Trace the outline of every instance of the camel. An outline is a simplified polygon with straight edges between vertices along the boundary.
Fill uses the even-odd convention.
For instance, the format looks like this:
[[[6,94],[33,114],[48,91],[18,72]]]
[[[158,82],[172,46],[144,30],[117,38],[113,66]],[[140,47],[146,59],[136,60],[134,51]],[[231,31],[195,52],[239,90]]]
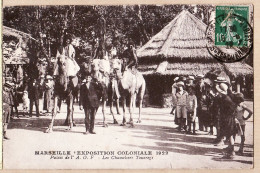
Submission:
[[[101,83],[103,88],[102,97],[102,105],[103,123],[103,127],[108,127],[108,125],[106,121],[106,108],[107,100],[111,101],[110,102],[110,111],[113,117],[114,124],[118,124],[113,112],[113,98],[115,91],[118,88],[114,88],[118,85],[116,85],[116,81],[114,79],[110,79],[110,64],[108,60],[102,59],[95,59],[91,62],[91,66],[90,71],[92,75],[93,78],[97,80]],[[119,108],[119,101],[117,98],[117,105]]]
[[[57,60],[57,63],[59,75],[57,75],[54,82],[55,82],[54,87],[54,107],[52,115],[52,119],[50,124],[48,128],[47,128],[45,132],[48,133],[52,132],[53,130],[53,126],[57,111],[58,98],[65,99],[67,100],[67,118],[69,122],[68,125],[68,130],[72,130],[73,126],[73,110],[74,110],[73,106],[74,100],[74,96],[75,90],[77,90],[78,81],[78,77],[76,76],[72,77],[70,82],[69,76],[67,75],[66,68],[67,57],[63,55],[60,55]]]
[[[121,71],[123,63],[122,60],[118,59],[113,59],[112,62],[112,67],[117,73],[118,79],[119,77],[119,82],[118,87],[119,85],[119,91],[122,99],[123,107],[123,120],[121,125],[124,126],[126,123],[126,118],[125,114],[126,106],[126,98],[129,94],[130,98],[130,102],[129,111],[130,115],[129,124],[133,127],[134,127],[133,118],[132,116],[133,110],[135,103],[135,99],[136,97],[139,101],[139,115],[137,123],[141,123],[141,114],[143,98],[145,93],[146,83],[142,74],[135,69],[134,70],[126,68],[124,72]]]

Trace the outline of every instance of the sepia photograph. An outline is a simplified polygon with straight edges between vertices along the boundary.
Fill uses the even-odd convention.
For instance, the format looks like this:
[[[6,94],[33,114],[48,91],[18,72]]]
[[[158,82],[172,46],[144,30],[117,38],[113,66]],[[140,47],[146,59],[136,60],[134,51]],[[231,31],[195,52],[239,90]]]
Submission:
[[[239,4],[219,5],[201,4],[137,5],[44,5],[22,6],[2,6],[2,108],[3,137],[2,169],[250,169],[254,168],[254,89],[253,56],[254,10],[252,4]]]

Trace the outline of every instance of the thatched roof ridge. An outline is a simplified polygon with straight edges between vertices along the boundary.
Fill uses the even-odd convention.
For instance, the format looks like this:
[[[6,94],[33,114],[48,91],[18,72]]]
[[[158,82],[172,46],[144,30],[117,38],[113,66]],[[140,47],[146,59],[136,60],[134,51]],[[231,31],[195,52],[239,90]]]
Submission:
[[[223,65],[219,63],[170,63],[166,61],[164,61],[158,65],[140,65],[138,68],[139,71],[144,75],[154,74],[165,75],[197,75],[202,74],[204,75],[210,71],[215,69],[223,71],[225,70]]]
[[[137,50],[137,55],[139,58],[146,57],[157,57],[172,58],[176,57],[181,58],[194,58],[211,59],[212,57],[208,52],[206,47],[207,41],[205,35],[206,30],[207,26],[201,21],[189,12],[186,10],[184,10],[178,15],[166,26],[141,48]]]
[[[144,75],[154,74],[155,73],[158,66],[159,65],[139,65],[138,67],[138,71],[142,73]]]
[[[3,35],[9,36],[13,36],[19,39],[24,38],[29,38],[35,40],[30,34],[25,33],[21,31],[16,30],[16,29],[4,26],[3,25],[3,29],[2,31]]]
[[[222,71],[226,73],[230,76],[236,77],[241,76],[253,75],[253,68],[247,64],[241,62],[229,63],[218,63],[214,62],[208,63],[202,63],[186,62],[182,62],[172,63],[165,61],[164,61],[157,65],[139,65],[138,70],[144,75],[156,74],[163,75],[197,75],[201,74],[204,75],[213,70],[218,70]]]
[[[180,75],[197,75],[201,74],[204,75],[210,71],[214,69],[224,70],[224,68],[221,64],[217,63],[204,63],[206,64],[200,63],[171,63],[167,68],[167,69],[164,73],[164,75],[173,75],[171,74]]]

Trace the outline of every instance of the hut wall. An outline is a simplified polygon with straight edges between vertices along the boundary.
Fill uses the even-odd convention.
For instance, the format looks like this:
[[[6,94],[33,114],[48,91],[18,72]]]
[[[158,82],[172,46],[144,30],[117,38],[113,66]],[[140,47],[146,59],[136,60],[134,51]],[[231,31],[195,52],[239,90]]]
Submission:
[[[146,95],[147,99],[149,99],[149,105],[154,106],[167,107],[171,107],[172,103],[171,96],[171,87],[173,82],[173,78],[175,78],[171,75],[158,75],[154,74],[152,75],[148,75],[144,76],[146,82],[147,90],[148,91]]]

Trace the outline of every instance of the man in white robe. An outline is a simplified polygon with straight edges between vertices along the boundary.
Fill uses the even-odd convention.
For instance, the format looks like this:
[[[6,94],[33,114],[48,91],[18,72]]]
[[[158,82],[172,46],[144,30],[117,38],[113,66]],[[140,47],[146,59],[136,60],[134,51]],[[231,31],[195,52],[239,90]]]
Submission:
[[[71,43],[71,39],[67,39],[66,42],[66,46],[61,49],[63,50],[58,50],[57,53],[56,57],[58,58],[61,55],[63,55],[67,57],[66,63],[66,67],[67,75],[72,77],[76,75],[80,69],[79,65],[77,63],[74,58],[75,58],[75,50],[72,44]],[[54,71],[54,75],[59,75],[58,73],[58,69],[57,64]]]

